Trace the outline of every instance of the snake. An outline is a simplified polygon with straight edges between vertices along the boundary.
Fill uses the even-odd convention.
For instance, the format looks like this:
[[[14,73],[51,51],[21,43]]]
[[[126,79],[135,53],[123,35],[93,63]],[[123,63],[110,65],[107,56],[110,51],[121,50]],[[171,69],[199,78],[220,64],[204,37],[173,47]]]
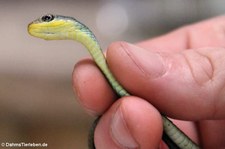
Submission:
[[[43,39],[48,40],[74,40],[79,42],[85,46],[88,51],[98,67],[104,75],[113,89],[119,97],[130,96],[130,95],[124,88],[116,79],[108,67],[106,59],[103,53],[99,43],[97,39],[91,30],[85,25],[79,21],[72,17],[68,16],[56,15],[52,14],[48,14],[40,17],[29,23],[28,28],[28,33],[32,36]],[[199,149],[200,147],[193,141],[182,131],[171,121],[165,115],[161,114],[163,123],[163,135],[162,139],[167,145],[171,149]],[[94,134],[95,128],[101,116],[100,116],[94,121],[90,130],[88,142],[89,149],[95,149],[94,138]]]

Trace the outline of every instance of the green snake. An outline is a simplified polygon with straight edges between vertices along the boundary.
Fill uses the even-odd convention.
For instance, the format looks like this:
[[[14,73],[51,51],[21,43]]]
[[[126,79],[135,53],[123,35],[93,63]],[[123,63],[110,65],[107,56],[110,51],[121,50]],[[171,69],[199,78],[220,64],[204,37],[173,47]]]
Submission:
[[[71,17],[64,16],[58,15],[47,14],[35,20],[28,25],[28,31],[30,35],[47,40],[74,40],[79,42],[85,46],[88,50],[95,62],[102,72],[108,81],[115,92],[121,97],[130,95],[119,83],[115,78],[111,72],[107,64],[106,59],[97,40],[95,36],[89,28],[80,22],[75,19]],[[166,116],[162,115],[163,125],[163,138],[164,142],[168,145],[168,147],[173,149],[177,148],[184,149],[199,149],[198,145],[196,144],[169,120]],[[98,117],[94,123],[92,128],[90,132],[89,141],[89,149],[95,149],[94,140],[94,131],[100,117]]]

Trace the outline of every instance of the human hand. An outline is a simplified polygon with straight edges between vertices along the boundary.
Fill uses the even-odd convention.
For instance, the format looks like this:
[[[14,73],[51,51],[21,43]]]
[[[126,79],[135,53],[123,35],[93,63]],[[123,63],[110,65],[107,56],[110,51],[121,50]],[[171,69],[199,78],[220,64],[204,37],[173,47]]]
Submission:
[[[91,59],[86,59],[79,62],[75,67],[73,75],[73,79],[74,89],[82,106],[93,115],[102,115],[95,132],[95,141],[96,149],[108,149],[139,148],[143,149],[156,148],[166,148],[166,145],[162,143],[161,139],[162,131],[162,122],[160,113],[176,119],[175,123],[196,142],[204,148],[225,148],[225,107],[225,48],[225,35],[224,31],[225,25],[225,17],[219,17],[210,20],[183,27],[175,31],[160,37],[139,43],[134,45],[123,42],[114,43],[107,49],[107,61],[110,68],[117,79],[132,96],[122,98],[114,102],[117,98],[107,81]],[[180,120],[187,120],[190,122],[178,121]]]

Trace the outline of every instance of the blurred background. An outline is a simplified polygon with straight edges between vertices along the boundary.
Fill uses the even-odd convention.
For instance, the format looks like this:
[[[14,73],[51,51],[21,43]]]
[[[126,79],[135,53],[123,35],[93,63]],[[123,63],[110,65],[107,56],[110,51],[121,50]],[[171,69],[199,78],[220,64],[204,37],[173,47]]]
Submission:
[[[82,45],[69,41],[50,41],[48,42],[29,36],[27,32],[27,24],[38,17],[48,13],[61,14],[75,17],[82,22],[88,25],[95,33],[104,50],[112,41],[124,40],[130,42],[136,42],[162,34],[183,25],[222,14],[225,12],[225,1],[221,0],[148,0],[90,0],[13,0],[0,0],[0,104],[0,143],[8,142],[47,143],[49,149],[83,149],[87,148],[87,136],[89,127],[93,119],[80,107],[72,90],[71,76],[74,65],[78,60],[88,54]],[[0,148],[6,148],[1,146]]]

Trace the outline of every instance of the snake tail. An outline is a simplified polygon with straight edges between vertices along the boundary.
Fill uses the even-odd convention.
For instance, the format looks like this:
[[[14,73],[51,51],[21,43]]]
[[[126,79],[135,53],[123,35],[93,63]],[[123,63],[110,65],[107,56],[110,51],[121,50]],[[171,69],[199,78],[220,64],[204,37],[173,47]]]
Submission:
[[[164,116],[162,116],[163,122],[163,129],[164,131],[171,140],[173,140],[173,141],[179,148],[184,149],[199,149],[199,146],[194,142],[183,132],[171,121],[166,117]]]

